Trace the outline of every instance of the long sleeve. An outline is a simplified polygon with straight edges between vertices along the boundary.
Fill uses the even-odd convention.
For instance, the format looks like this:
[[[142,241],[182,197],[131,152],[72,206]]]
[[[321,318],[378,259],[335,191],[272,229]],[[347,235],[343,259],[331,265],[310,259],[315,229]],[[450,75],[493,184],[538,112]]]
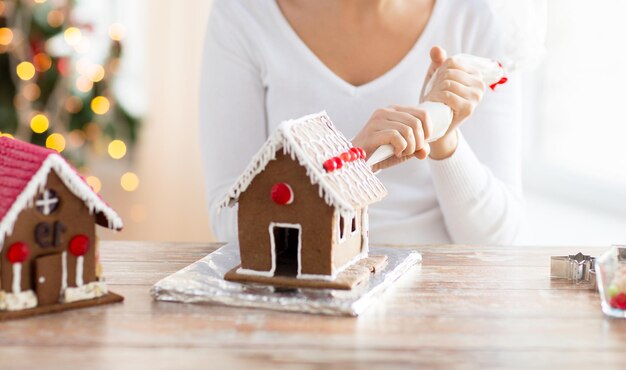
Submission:
[[[266,138],[265,89],[262,82],[263,66],[253,57],[256,51],[247,38],[241,36],[242,29],[250,30],[250,26],[242,27],[231,22],[242,19],[234,14],[239,2],[223,1],[217,0],[214,5],[209,21],[209,25],[205,43],[203,70],[200,97],[200,144],[202,151],[207,197],[212,228],[218,240],[225,241],[235,240],[237,234],[236,223],[236,207],[219,209],[218,204]]]
[[[489,90],[485,92],[483,100],[474,113],[461,127],[458,147],[451,157],[440,161],[430,160],[433,181],[448,233],[454,243],[489,244],[513,244],[523,219],[524,203],[522,193],[521,174],[522,170],[521,89],[521,77],[518,73],[509,76],[509,82],[496,88],[493,92]],[[472,42],[465,46],[463,51],[479,55],[499,59],[502,55],[503,48],[498,37],[499,33],[488,11],[484,10],[480,22],[465,33]]]

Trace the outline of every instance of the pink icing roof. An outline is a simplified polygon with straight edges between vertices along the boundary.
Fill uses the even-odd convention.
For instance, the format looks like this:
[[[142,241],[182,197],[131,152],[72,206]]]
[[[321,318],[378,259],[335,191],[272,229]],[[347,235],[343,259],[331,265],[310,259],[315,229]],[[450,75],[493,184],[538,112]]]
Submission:
[[[28,206],[33,196],[44,187],[49,171],[53,168],[69,190],[86,203],[91,211],[96,211],[96,221],[102,226],[118,230],[122,228],[122,221],[112,208],[105,203],[97,193],[93,191],[83,178],[59,155],[54,151],[35,145],[6,137],[0,137],[0,246],[6,233],[10,233],[16,217],[22,210]]]

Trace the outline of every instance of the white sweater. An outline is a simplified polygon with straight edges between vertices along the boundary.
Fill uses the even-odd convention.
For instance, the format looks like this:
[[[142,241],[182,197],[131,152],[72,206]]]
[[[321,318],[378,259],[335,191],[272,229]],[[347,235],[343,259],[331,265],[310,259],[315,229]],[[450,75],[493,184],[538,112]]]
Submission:
[[[267,138],[281,121],[325,110],[346,137],[354,137],[376,109],[392,104],[417,105],[422,82],[429,63],[429,50],[434,45],[441,45],[452,55],[463,52],[496,59],[502,56],[502,48],[492,13],[481,0],[437,0],[431,18],[417,43],[398,65],[372,82],[356,87],[339,78],[310,51],[289,25],[274,0],[216,0],[210,18],[205,48],[201,98],[200,140],[203,151],[207,190],[212,225],[218,239],[226,241],[236,238],[236,208],[217,210],[217,204]],[[390,193],[382,202],[370,206],[370,238],[373,243],[442,243],[511,244],[517,233],[522,219],[521,168],[521,113],[519,76],[513,75],[506,84],[485,93],[482,103],[462,126],[459,145],[452,157],[438,161],[413,159],[377,174]]]

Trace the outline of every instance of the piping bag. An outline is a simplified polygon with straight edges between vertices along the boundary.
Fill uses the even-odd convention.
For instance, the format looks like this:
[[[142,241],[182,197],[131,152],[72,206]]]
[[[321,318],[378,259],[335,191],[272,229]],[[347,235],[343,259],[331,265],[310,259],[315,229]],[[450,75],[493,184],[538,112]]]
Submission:
[[[493,90],[496,85],[505,83],[507,80],[504,69],[501,64],[496,61],[489,59],[466,54],[459,54],[454,57],[461,63],[477,69],[481,72],[483,81],[487,85]],[[425,101],[416,107],[425,110],[430,114],[432,126],[432,132],[430,136],[426,141],[430,143],[439,139],[446,133],[453,119],[453,112],[451,108],[440,102]],[[385,144],[376,149],[367,161],[367,164],[371,167],[395,155],[392,144]],[[433,81],[435,81],[436,76],[440,69],[437,69],[429,81],[424,90],[424,95],[428,94],[431,90]]]

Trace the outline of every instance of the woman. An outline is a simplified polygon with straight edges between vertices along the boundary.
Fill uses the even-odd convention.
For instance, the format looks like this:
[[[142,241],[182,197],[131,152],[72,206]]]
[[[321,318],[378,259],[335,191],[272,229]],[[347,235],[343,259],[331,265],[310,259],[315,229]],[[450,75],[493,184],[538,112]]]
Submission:
[[[480,0],[300,0],[216,0],[211,16],[205,51],[206,66],[202,83],[201,134],[211,219],[216,236],[221,240],[236,239],[236,209],[217,211],[217,204],[271,132],[284,120],[326,110],[338,128],[358,146],[370,153],[381,144],[391,143],[397,156],[380,165],[383,169],[378,175],[390,192],[386,199],[370,207],[370,234],[372,243],[446,243],[509,244],[514,241],[522,217],[521,168],[520,91],[515,76],[509,76],[511,82],[494,92],[486,91],[478,72],[447,55],[466,53],[497,59],[503,56],[503,47],[493,14]],[[453,124],[445,136],[429,145],[425,142],[430,130],[427,114],[416,108],[421,99],[444,102],[454,110]],[[420,97],[424,78],[428,79],[436,68],[442,68],[428,96]]]

